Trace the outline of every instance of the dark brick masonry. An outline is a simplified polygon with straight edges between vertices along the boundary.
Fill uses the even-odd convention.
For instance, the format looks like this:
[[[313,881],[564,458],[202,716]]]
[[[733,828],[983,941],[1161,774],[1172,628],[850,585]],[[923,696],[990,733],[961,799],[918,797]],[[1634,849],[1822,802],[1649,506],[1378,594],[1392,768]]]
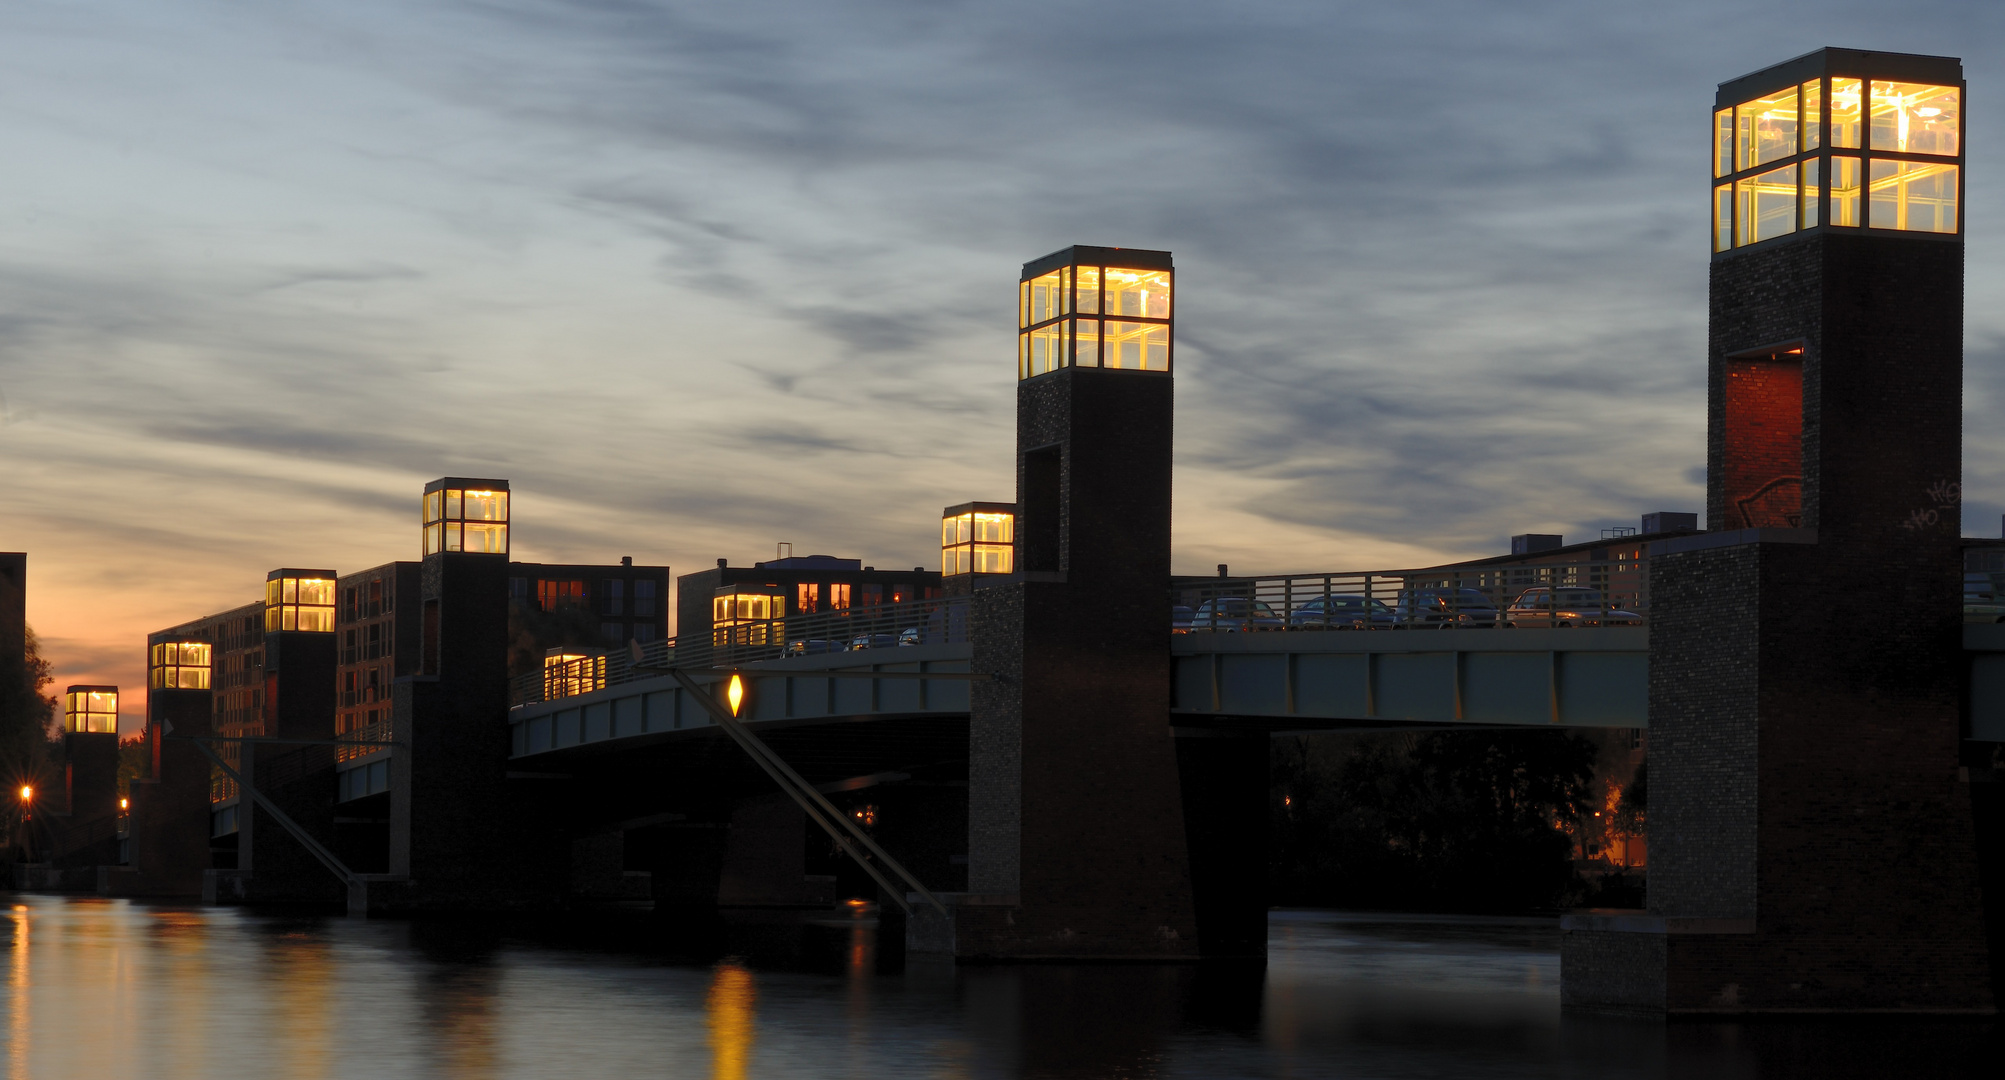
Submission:
[[[1739,252],[1712,264],[1708,524],[1737,525],[1738,480],[1776,466],[1741,456],[1786,458],[1773,439],[1737,431],[1733,383],[1747,368],[1726,358],[1783,341],[1802,341],[1801,533],[1700,537],[1657,545],[1652,567],[1650,707],[1652,758],[1650,919],[1620,930],[1607,920],[1574,919],[1563,946],[1563,997],[1571,1005],[1693,1012],[1790,1011],[1991,1011],[1993,1002],[1968,787],[1959,781],[1961,667],[1959,582],[1962,244],[1937,238],[1822,232]]]
[[[997,672],[1001,680],[973,685],[970,742],[970,891],[990,901],[957,911],[957,954],[965,958],[1194,958],[1199,949],[1173,739],[1168,725],[1169,661],[1163,630],[1168,585],[1172,383],[1160,373],[1071,368],[1026,380],[1018,390],[1019,501],[1027,580],[978,591],[972,625],[975,670]]]

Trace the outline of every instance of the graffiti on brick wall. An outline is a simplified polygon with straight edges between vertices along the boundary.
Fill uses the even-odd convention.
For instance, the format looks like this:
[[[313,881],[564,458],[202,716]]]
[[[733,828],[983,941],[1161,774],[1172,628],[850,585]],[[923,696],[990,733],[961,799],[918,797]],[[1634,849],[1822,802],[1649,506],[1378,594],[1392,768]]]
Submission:
[[[1745,528],[1801,527],[1802,480],[1800,476],[1782,476],[1767,481],[1748,495],[1735,501]]]
[[[1914,532],[1933,527],[1947,519],[1956,519],[1960,528],[1960,509],[1961,486],[1959,482],[1951,480],[1938,480],[1927,487],[1924,492],[1931,505],[1914,509],[1901,525],[1907,531]]]

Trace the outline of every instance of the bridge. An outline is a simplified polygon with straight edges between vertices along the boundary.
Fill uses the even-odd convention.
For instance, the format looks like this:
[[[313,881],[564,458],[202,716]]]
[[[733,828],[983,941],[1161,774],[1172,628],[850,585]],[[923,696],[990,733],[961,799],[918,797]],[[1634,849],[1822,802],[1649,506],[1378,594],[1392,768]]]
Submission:
[[[1277,626],[1260,632],[1188,630],[1167,635],[1175,678],[1170,725],[1235,726],[1276,732],[1320,729],[1466,726],[1648,728],[1649,628],[1647,616],[1634,624],[1426,629],[1390,625],[1363,633]],[[509,720],[511,755],[518,761],[655,744],[715,726],[707,710],[662,668],[689,666],[706,685],[739,670],[753,685],[744,720],[761,727],[968,719],[972,648],[967,632],[966,597],[778,621],[759,628],[760,644],[717,643],[713,634],[654,643],[632,658],[620,653],[571,660],[517,681]],[[1223,585],[1182,586],[1174,598],[1189,599],[1192,593],[1249,597],[1273,610],[1277,624],[1324,592],[1303,583],[1395,598],[1409,580],[1472,582],[1496,577],[1498,569],[1487,564],[1414,570],[1235,579]],[[2005,623],[1966,623],[1961,632],[1973,739],[2005,741]],[[1613,572],[1646,578],[1648,551],[1639,561],[1551,563],[1519,574],[1605,582]],[[1536,586],[1453,585],[1498,594],[1496,611],[1510,611],[1509,592]],[[1967,564],[1979,564],[2005,546],[1974,541]],[[904,646],[870,645],[916,627],[921,639]],[[1633,592],[1621,602],[1647,610],[1647,598]]]

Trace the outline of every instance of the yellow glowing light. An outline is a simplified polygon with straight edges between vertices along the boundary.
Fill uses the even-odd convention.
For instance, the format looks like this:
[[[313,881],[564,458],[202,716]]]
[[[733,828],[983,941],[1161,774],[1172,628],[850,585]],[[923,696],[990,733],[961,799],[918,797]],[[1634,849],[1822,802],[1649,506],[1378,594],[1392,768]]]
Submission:
[[[120,809],[122,810],[129,809],[129,798],[120,798]]]
[[[739,675],[733,674],[730,679],[727,689],[727,698],[731,713],[735,717],[739,714],[745,697],[745,687]]]
[[[33,796],[33,790],[32,786],[24,785],[19,790],[19,796],[22,802],[30,801]]]

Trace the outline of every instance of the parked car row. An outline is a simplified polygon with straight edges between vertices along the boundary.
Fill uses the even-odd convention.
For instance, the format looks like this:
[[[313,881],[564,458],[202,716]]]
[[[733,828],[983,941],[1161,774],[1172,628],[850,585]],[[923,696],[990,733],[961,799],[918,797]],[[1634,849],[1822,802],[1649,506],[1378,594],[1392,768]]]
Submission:
[[[1290,630],[1363,630],[1607,626],[1641,625],[1642,615],[1608,604],[1599,588],[1539,586],[1525,590],[1501,612],[1491,597],[1479,589],[1446,587],[1402,590],[1391,605],[1375,598],[1353,594],[1316,595],[1303,601],[1284,617],[1270,603],[1251,597],[1220,597],[1204,601],[1194,609],[1184,605],[1172,607],[1172,632],[1248,632]]]
[[[860,651],[868,649],[917,646],[923,643],[925,636],[924,628],[915,626],[906,628],[897,633],[879,632],[860,634],[847,641],[823,639],[793,639],[788,642],[785,651],[790,655],[809,655],[847,651]]]

